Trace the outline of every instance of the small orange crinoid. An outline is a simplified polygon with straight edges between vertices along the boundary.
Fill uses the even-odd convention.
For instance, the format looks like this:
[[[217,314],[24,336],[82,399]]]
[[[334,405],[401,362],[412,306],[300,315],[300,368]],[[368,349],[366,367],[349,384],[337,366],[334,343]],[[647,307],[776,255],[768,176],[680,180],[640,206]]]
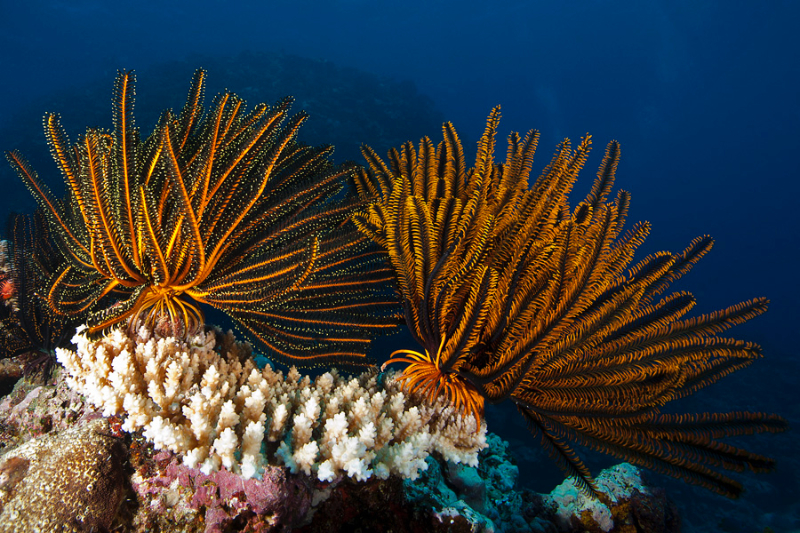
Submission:
[[[15,293],[15,286],[13,280],[10,278],[5,278],[0,281],[0,299],[5,300],[11,299]]]
[[[419,392],[430,402],[434,403],[438,397],[445,397],[450,405],[464,417],[473,416],[476,421],[476,428],[480,429],[484,406],[484,398],[473,385],[456,373],[444,369],[441,364],[441,349],[444,344],[444,338],[435,357],[431,357],[427,350],[424,354],[413,350],[403,349],[393,352],[388,360],[381,367],[382,372],[391,363],[409,363],[397,380],[410,395]],[[402,353],[407,357],[394,357]]]

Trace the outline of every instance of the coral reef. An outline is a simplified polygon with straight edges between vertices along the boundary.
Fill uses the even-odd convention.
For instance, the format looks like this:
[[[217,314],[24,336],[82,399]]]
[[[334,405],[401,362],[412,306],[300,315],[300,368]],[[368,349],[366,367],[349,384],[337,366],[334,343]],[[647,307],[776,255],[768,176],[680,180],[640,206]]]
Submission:
[[[101,417],[101,413],[93,408],[82,395],[71,388],[62,377],[62,370],[58,366],[49,382],[44,385],[27,377],[17,381],[13,390],[0,401],[0,449],[8,450],[35,438],[54,432],[66,430],[77,424],[89,421]]]
[[[15,355],[20,338],[45,355],[54,349],[64,370],[39,387],[25,379],[0,405],[0,439],[7,451],[0,461],[0,529],[148,530],[226,531],[333,530],[380,529],[383,516],[403,517],[402,531],[671,532],[678,529],[676,514],[662,493],[646,486],[637,467],[622,464],[593,477],[572,446],[583,445],[736,498],[743,486],[723,470],[770,471],[775,461],[721,441],[725,437],[785,430],[785,419],[764,413],[663,414],[662,409],[760,358],[760,347],[719,334],[766,311],[766,299],[750,300],[710,314],[687,318],[696,300],[687,292],[664,293],[713,246],[710,237],[698,237],[681,253],[662,252],[631,262],[650,229],[644,222],[623,233],[630,198],[624,190],[609,202],[620,154],[618,142],[609,143],[591,192],[574,208],[568,198],[592,143],[587,136],[574,149],[567,139],[537,180],[529,180],[539,133],[510,134],[505,163],[493,159],[500,109],[492,110],[472,168],[467,168],[456,130],[448,123],[438,147],[427,138],[391,151],[387,162],[365,147],[369,169],[331,164],[332,147],[311,148],[295,139],[306,114],[289,115],[290,98],[247,110],[242,98],[225,91],[204,111],[205,70],[197,70],[182,111],[165,111],[152,134],[143,139],[133,122],[133,73],[120,72],[114,89],[114,130],[90,129],[72,145],[56,114],[45,115],[45,134],[68,191],[56,198],[17,150],[6,155],[41,207],[33,218],[17,217],[10,267],[0,246],[0,272],[5,352]],[[501,440],[487,437],[483,406],[509,400],[570,479],[548,496],[514,488],[518,472]],[[366,354],[373,337],[397,326],[399,307],[420,350],[397,349],[384,364],[406,363],[401,375],[370,370],[352,378],[331,370],[312,377],[256,364],[250,345],[205,324],[203,304],[224,311],[276,361],[299,366],[372,366]],[[85,320],[66,349],[63,335]]]
[[[0,316],[6,316],[9,311],[16,308],[17,296],[12,278],[12,264],[9,253],[9,240],[0,240],[0,285],[0,310],[4,314]]]
[[[476,465],[478,451],[485,446],[485,424],[477,428],[473,417],[464,417],[441,402],[430,404],[402,392],[391,377],[380,386],[375,371],[353,378],[340,377],[334,370],[312,380],[293,369],[285,376],[268,365],[259,371],[255,366],[249,345],[235,341],[232,335],[210,330],[184,339],[164,337],[142,326],[134,337],[118,327],[94,342],[81,330],[73,339],[78,351],[59,349],[56,355],[68,374],[66,382],[106,415],[124,415],[123,429],[133,432],[139,430],[158,448],[183,454],[186,466],[199,466],[206,474],[224,467],[248,478],[258,475],[273,453],[293,472],[301,471],[327,482],[344,475],[363,481],[374,475],[383,479],[392,474],[414,479],[426,465],[425,459],[433,450],[449,460]]]
[[[418,483],[404,482],[404,490],[407,498],[417,507],[429,509],[438,521],[446,524],[461,520],[469,524],[471,531],[514,532],[533,532],[554,531],[555,506],[546,502],[542,495],[516,489],[518,471],[507,452],[507,444],[494,434],[489,434],[487,438],[488,447],[480,452],[479,466],[472,467],[429,460],[430,466]]]
[[[556,504],[555,521],[562,531],[588,531],[594,533],[608,533],[614,531],[635,531],[659,533],[676,532],[680,531],[680,521],[674,505],[666,501],[663,490],[651,489],[644,484],[640,470],[632,465],[624,463],[605,470],[596,478],[601,498],[588,497],[573,480],[567,480],[549,494],[545,499]]]
[[[672,533],[680,530],[679,518],[673,504],[668,501],[663,491],[649,487],[643,479],[639,469],[629,464],[623,464],[604,470],[597,476],[599,499],[586,495],[573,480],[567,480],[549,494],[540,494],[524,489],[517,488],[517,469],[507,451],[508,444],[492,433],[487,439],[489,446],[480,452],[480,465],[476,468],[429,459],[430,466],[418,482],[404,481],[405,497],[417,507],[429,509],[443,522],[465,520],[472,531],[507,533],[572,533],[585,532]]]
[[[403,480],[395,475],[383,480],[374,475],[360,483],[345,475],[326,483],[299,470],[295,475],[285,467],[263,465],[258,478],[247,479],[225,468],[206,473],[186,465],[180,455],[165,450],[157,451],[140,430],[121,434],[121,419],[97,420],[101,414],[66,385],[67,372],[56,371],[49,385],[35,385],[20,379],[14,392],[0,403],[0,434],[9,459],[18,455],[21,444],[32,438],[62,444],[93,424],[102,424],[101,433],[124,447],[123,455],[129,458],[129,467],[116,466],[125,476],[107,475],[102,482],[129,496],[127,505],[123,503],[116,516],[119,531],[151,532],[156,531],[284,531],[292,527],[300,532],[345,531],[381,531],[390,523],[395,533],[448,531],[545,532],[601,531],[600,526],[610,522],[589,522],[593,514],[584,512],[593,505],[606,506],[617,531],[669,532],[673,529],[636,529],[627,524],[635,519],[640,524],[648,512],[652,523],[658,523],[653,517],[675,517],[662,493],[643,486],[635,468],[623,466],[608,482],[606,472],[597,477],[602,491],[610,491],[599,504],[582,494],[574,484],[566,483],[550,496],[517,488],[518,470],[508,452],[506,443],[493,434],[486,435],[487,447],[479,452],[476,467],[444,461],[438,454],[428,456],[417,480]],[[34,503],[17,500],[20,511],[38,516]],[[18,481],[18,460],[7,465],[9,480]],[[68,498],[77,485],[65,482],[64,490]],[[0,527],[15,527],[0,519]]]
[[[0,239],[0,358],[4,359],[15,352],[19,343],[15,339],[15,333],[17,329],[17,325],[12,315],[18,310],[18,299],[13,277],[13,265],[9,252],[9,241]],[[13,377],[13,370],[10,375]]]

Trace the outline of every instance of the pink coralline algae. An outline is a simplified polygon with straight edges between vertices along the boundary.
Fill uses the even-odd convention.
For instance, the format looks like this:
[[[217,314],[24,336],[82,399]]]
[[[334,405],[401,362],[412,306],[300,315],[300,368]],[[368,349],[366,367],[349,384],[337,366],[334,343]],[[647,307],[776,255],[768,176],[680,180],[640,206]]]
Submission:
[[[161,529],[163,523],[169,523],[173,526],[183,523],[188,524],[204,523],[204,533],[220,533],[246,525],[246,531],[256,531],[261,532],[290,530],[301,522],[310,508],[312,488],[298,476],[290,476],[283,467],[267,467],[260,479],[245,479],[224,469],[207,475],[195,468],[190,468],[180,463],[176,456],[168,452],[161,452],[153,457],[157,472],[150,477],[142,477],[140,471],[134,474],[133,483],[140,500],[140,510],[135,520],[139,529],[147,530],[150,526]]]

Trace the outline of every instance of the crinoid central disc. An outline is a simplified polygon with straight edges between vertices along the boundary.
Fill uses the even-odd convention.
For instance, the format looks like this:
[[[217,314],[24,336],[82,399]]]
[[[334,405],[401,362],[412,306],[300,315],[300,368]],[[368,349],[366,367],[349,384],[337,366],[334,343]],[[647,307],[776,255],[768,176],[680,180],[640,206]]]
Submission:
[[[130,327],[137,329],[143,325],[163,333],[170,333],[176,336],[180,334],[187,334],[197,331],[204,323],[203,313],[200,309],[182,297],[183,291],[177,290],[173,287],[155,285],[150,287],[141,295],[137,304],[138,309],[131,318]]]
[[[472,416],[476,419],[477,426],[480,427],[480,421],[483,413],[484,401],[483,397],[472,384],[457,374],[444,369],[440,363],[442,344],[434,359],[427,351],[423,354],[412,350],[399,350],[392,353],[390,359],[383,364],[382,369],[393,363],[409,363],[397,379],[410,394],[418,393],[424,396],[428,401],[433,402],[440,396],[446,397],[453,408],[460,412],[463,417]],[[402,353],[406,357],[394,357]]]

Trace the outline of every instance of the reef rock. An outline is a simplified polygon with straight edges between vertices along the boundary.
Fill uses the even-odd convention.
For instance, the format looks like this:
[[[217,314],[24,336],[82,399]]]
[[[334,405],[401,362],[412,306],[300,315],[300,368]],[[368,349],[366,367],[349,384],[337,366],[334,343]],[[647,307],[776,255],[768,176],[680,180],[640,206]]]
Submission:
[[[663,490],[649,488],[645,483],[640,469],[627,463],[623,463],[605,470],[597,477],[597,484],[600,491],[600,499],[588,496],[579,490],[572,480],[568,479],[551,492],[547,498],[557,506],[555,521],[560,531],[575,532],[607,533],[621,531],[635,533],[669,533],[681,531],[678,513],[672,503],[667,500]]]
[[[539,494],[517,486],[518,469],[508,451],[508,444],[496,435],[490,433],[487,438],[488,447],[479,454],[480,465],[476,468],[428,459],[429,467],[418,482],[404,481],[404,497],[421,512],[432,513],[442,524],[455,526],[460,523],[468,524],[467,531],[493,533],[672,533],[680,531],[679,517],[674,505],[667,499],[663,490],[649,487],[643,479],[640,469],[626,463],[604,470],[597,478],[601,499],[586,496],[569,478],[549,494]]]
[[[25,379],[21,379],[17,381],[12,392],[0,399],[0,451],[6,451],[37,437],[73,427],[76,423],[87,422],[102,416],[90,406],[79,393],[72,390],[61,377],[61,367],[56,367],[50,381],[44,385]]]
[[[4,454],[0,460],[0,533],[43,531],[103,531],[111,529],[127,492],[125,464],[127,451],[121,438],[113,435],[106,419],[97,419],[54,434],[38,437]]]

